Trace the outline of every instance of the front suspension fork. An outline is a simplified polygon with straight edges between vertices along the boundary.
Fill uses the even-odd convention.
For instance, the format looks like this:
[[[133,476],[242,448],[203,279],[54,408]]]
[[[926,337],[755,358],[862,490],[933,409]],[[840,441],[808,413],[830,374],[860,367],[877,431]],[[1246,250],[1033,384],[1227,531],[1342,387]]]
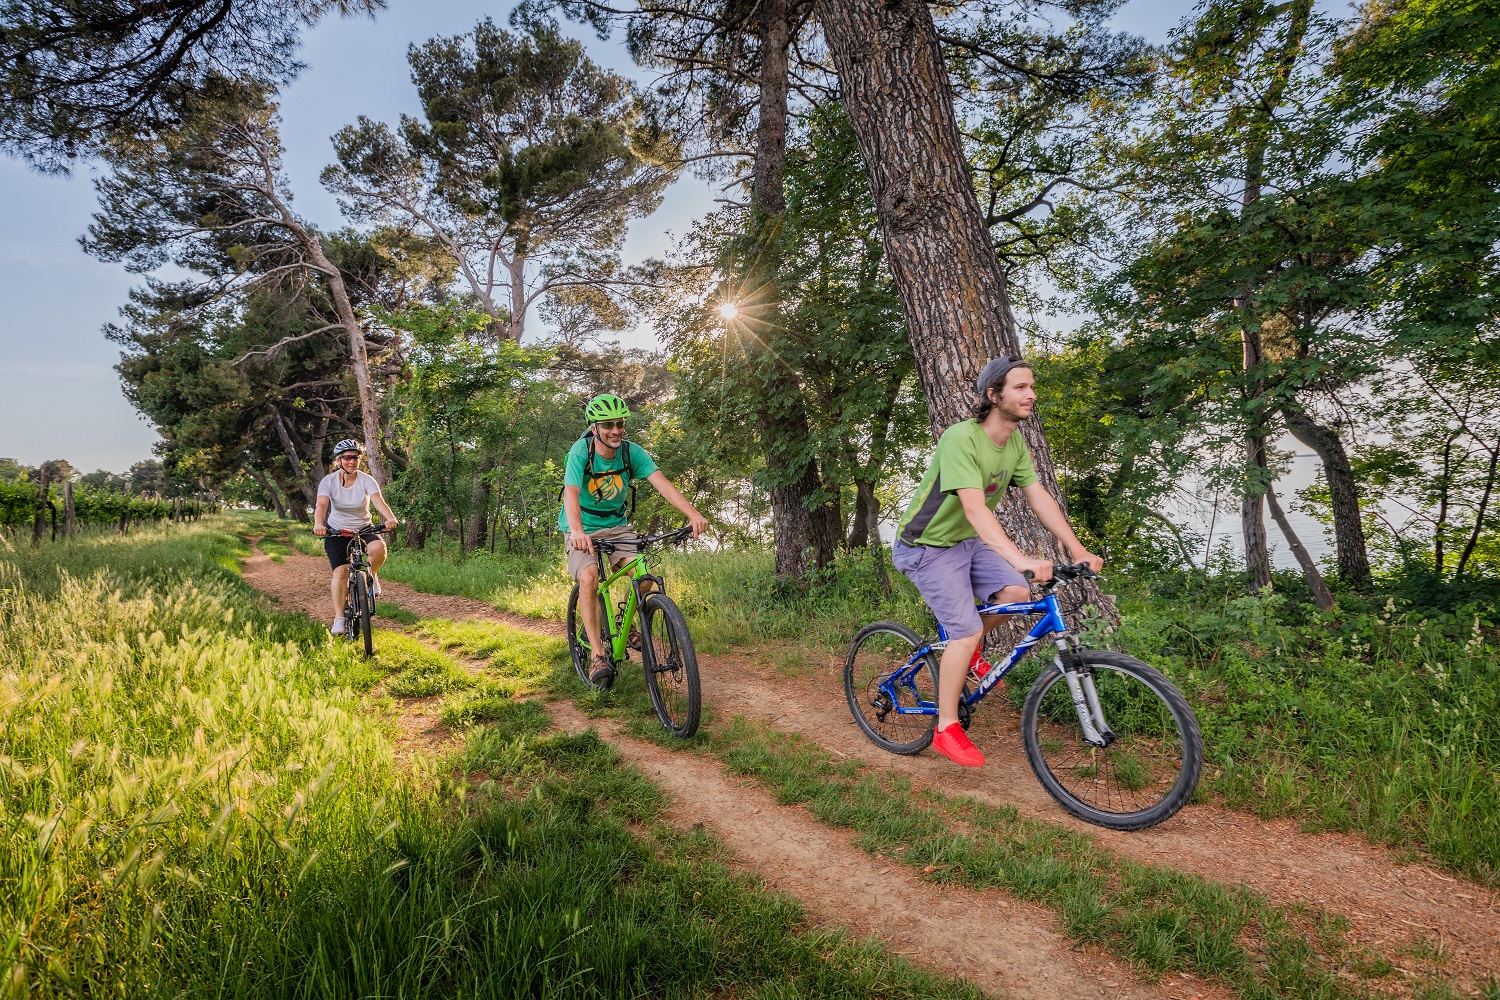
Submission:
[[[1105,718],[1095,685],[1092,672],[1081,668],[1080,661],[1075,657],[1066,655],[1074,649],[1075,643],[1068,637],[1059,637],[1058,643],[1059,653],[1054,659],[1054,663],[1062,674],[1071,698],[1085,742],[1097,747],[1108,747],[1116,738]]]

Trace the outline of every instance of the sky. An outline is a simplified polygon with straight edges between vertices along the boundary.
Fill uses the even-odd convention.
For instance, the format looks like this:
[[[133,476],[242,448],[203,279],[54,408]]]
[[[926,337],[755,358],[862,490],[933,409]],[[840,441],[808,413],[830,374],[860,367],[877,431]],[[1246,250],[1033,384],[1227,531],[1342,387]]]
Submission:
[[[158,435],[123,397],[115,371],[120,349],[101,334],[141,277],[88,257],[77,244],[95,207],[91,169],[81,169],[71,178],[40,176],[17,161],[0,158],[0,347],[0,454],[30,465],[63,457],[77,468],[121,471],[150,456]],[[306,34],[301,58],[309,67],[282,95],[286,171],[298,212],[327,229],[341,225],[336,202],[318,183],[319,172],[333,159],[329,136],[361,114],[394,123],[402,113],[420,113],[406,63],[407,45],[435,36],[461,34],[486,15],[503,24],[511,4],[462,0],[392,0],[377,19],[329,19]],[[693,177],[676,181],[655,215],[633,222],[624,251],[627,264],[665,254],[695,219],[713,210],[716,190]],[[1114,27],[1159,42],[1192,8],[1185,0],[1130,0],[1115,17]],[[596,62],[640,79],[621,44],[575,30]],[[621,339],[630,347],[652,343],[649,329]]]

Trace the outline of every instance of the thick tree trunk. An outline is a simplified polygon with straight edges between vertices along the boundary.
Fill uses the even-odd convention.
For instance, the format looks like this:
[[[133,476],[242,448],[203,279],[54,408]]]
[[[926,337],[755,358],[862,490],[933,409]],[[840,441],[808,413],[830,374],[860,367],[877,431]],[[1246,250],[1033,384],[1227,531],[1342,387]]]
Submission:
[[[526,313],[526,299],[525,270],[528,257],[525,236],[518,238],[516,251],[508,266],[511,302],[509,323],[506,329],[506,337],[519,344],[524,332]]]
[[[1317,566],[1295,532],[1279,503],[1274,488],[1268,485],[1265,495],[1265,499],[1274,519],[1288,543],[1302,571],[1308,585],[1318,606],[1324,610],[1330,610],[1334,604],[1333,598]]]
[[[486,475],[490,470],[487,464],[473,478],[471,488],[471,499],[469,516],[465,524],[464,552],[472,552],[483,547],[486,543],[486,532],[489,520],[489,505],[491,494],[491,484]]]
[[[1289,432],[1319,455],[1329,483],[1335,534],[1337,560],[1341,576],[1351,585],[1362,588],[1370,584],[1371,574],[1362,522],[1358,486],[1340,436],[1334,429],[1319,424],[1298,406],[1282,406],[1281,412]]]
[[[811,432],[801,397],[802,389],[785,365],[773,357],[762,361],[765,397],[780,404],[761,406],[759,427],[771,490],[772,528],[777,576],[802,579],[811,565],[821,569],[832,560],[841,532],[832,529],[826,509],[812,509],[822,484],[816,462],[788,457],[785,444],[806,442]],[[766,0],[760,12],[761,52],[756,152],[751,181],[751,224],[762,236],[746,286],[760,288],[768,301],[756,308],[749,320],[773,331],[780,327],[781,306],[777,279],[781,265],[771,237],[786,207],[781,177],[786,151],[789,81],[788,58],[794,12],[788,0]]]
[[[1263,449],[1263,438],[1249,437],[1246,441],[1247,469],[1245,486],[1242,492],[1241,522],[1246,566],[1251,578],[1252,590],[1260,591],[1272,585],[1271,568],[1264,518],[1264,493],[1260,492],[1261,486],[1253,481],[1255,467]]]
[[[817,9],[839,77],[844,105],[854,126],[877,211],[887,258],[900,296],[934,437],[969,414],[979,370],[992,357],[1022,354],[1004,272],[992,248],[955,117],[948,77],[931,13],[924,0],[818,0]],[[1062,558],[1057,545],[1016,491],[1009,491],[996,514],[1021,550],[1052,559]],[[1043,430],[1035,415],[1021,426],[1040,479],[1066,512]],[[1113,619],[1113,611],[1091,584],[1086,595]]]

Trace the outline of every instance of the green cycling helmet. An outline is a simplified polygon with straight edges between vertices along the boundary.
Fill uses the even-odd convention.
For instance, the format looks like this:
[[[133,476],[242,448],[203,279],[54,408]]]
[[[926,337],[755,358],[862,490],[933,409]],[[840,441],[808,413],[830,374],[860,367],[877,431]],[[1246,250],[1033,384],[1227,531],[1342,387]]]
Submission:
[[[586,417],[591,422],[628,419],[630,412],[624,400],[616,395],[607,393],[596,396],[590,400],[586,407]]]

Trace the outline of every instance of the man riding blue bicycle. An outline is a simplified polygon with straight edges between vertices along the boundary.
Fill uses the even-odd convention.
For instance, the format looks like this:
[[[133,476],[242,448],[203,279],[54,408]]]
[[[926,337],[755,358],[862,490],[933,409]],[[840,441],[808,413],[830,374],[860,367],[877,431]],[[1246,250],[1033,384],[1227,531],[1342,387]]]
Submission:
[[[938,716],[932,746],[957,764],[974,767],[984,764],[984,755],[972,744],[959,721],[959,703],[970,663],[985,633],[1001,625],[1004,615],[980,619],[974,599],[994,603],[1022,603],[1031,597],[1026,572],[1039,584],[1052,579],[1053,563],[1022,554],[993,514],[1006,486],[1017,486],[1042,524],[1057,538],[1069,555],[1097,573],[1104,561],[1083,546],[1055,501],[1039,482],[1018,424],[1031,415],[1036,399],[1033,370],[1018,357],[991,360],[979,374],[971,417],[945,430],[915,495],[901,519],[893,549],[893,564],[914,583],[949,637],[939,664]]]

